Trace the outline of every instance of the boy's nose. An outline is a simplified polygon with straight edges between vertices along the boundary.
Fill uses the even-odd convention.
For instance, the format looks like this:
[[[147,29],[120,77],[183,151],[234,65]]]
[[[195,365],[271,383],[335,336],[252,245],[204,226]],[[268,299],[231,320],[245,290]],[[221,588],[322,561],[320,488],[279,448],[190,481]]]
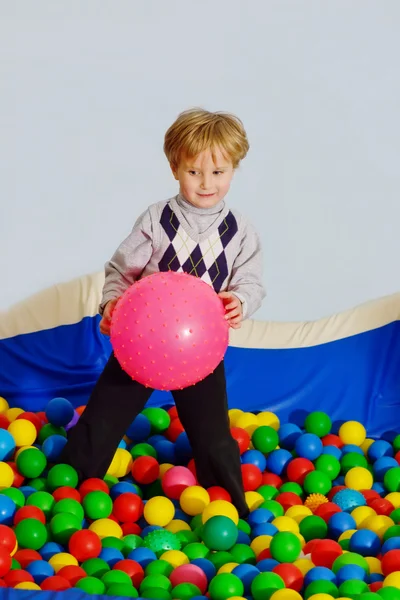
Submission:
[[[203,176],[201,187],[206,190],[210,188],[211,188],[212,182],[212,178],[209,176]]]

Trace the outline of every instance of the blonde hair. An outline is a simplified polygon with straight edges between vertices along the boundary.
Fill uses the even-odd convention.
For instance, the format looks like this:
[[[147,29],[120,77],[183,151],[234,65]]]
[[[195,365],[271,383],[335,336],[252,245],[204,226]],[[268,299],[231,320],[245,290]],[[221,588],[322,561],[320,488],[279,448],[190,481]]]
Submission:
[[[191,109],[181,113],[165,134],[164,145],[164,152],[171,166],[178,167],[182,156],[191,159],[197,157],[202,151],[210,149],[213,153],[217,147],[231,160],[235,169],[248,152],[249,148],[246,132],[240,119],[234,115],[222,112],[211,112],[201,109]]]

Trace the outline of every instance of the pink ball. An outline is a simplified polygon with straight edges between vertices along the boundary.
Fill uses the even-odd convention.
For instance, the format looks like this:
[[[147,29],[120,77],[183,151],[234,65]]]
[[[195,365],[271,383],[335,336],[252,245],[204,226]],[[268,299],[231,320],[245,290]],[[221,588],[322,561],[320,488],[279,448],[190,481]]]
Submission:
[[[211,373],[223,359],[228,344],[229,326],[225,318],[225,310],[222,302],[211,286],[200,279],[191,275],[171,271],[155,273],[140,280],[130,287],[121,297],[114,310],[111,326],[111,342],[115,355],[122,367],[132,378],[149,387],[161,390],[170,390],[181,389],[197,383]]]
[[[196,479],[192,473],[188,468],[181,466],[176,466],[169,469],[164,475],[161,482],[164,493],[171,499],[179,500],[181,494],[187,487],[196,485]]]
[[[184,564],[179,566],[173,570],[170,576],[170,580],[174,588],[181,583],[190,583],[196,585],[200,590],[203,595],[205,593],[208,585],[207,577],[202,569],[196,565],[190,564]]]

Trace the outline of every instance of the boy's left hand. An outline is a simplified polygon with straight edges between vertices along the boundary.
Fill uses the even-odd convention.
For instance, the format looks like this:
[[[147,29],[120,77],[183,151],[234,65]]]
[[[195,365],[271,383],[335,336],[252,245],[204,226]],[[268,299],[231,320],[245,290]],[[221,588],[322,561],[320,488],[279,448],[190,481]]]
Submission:
[[[217,295],[222,299],[226,313],[225,317],[228,321],[231,328],[236,329],[240,328],[243,317],[242,306],[241,302],[237,296],[231,292],[225,291],[226,292],[221,292]]]

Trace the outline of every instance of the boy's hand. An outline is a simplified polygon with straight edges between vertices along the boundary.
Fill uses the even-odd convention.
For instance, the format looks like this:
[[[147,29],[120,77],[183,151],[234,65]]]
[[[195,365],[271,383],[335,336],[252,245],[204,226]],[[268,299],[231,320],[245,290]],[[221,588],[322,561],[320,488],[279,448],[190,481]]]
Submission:
[[[113,299],[108,302],[105,307],[103,313],[102,318],[99,324],[100,332],[105,335],[110,335],[110,328],[112,315],[116,305],[119,299]]]
[[[222,299],[226,313],[225,317],[228,321],[231,328],[236,329],[240,328],[243,317],[242,306],[241,302],[237,296],[231,292],[225,291],[226,292],[221,292],[217,295]]]

